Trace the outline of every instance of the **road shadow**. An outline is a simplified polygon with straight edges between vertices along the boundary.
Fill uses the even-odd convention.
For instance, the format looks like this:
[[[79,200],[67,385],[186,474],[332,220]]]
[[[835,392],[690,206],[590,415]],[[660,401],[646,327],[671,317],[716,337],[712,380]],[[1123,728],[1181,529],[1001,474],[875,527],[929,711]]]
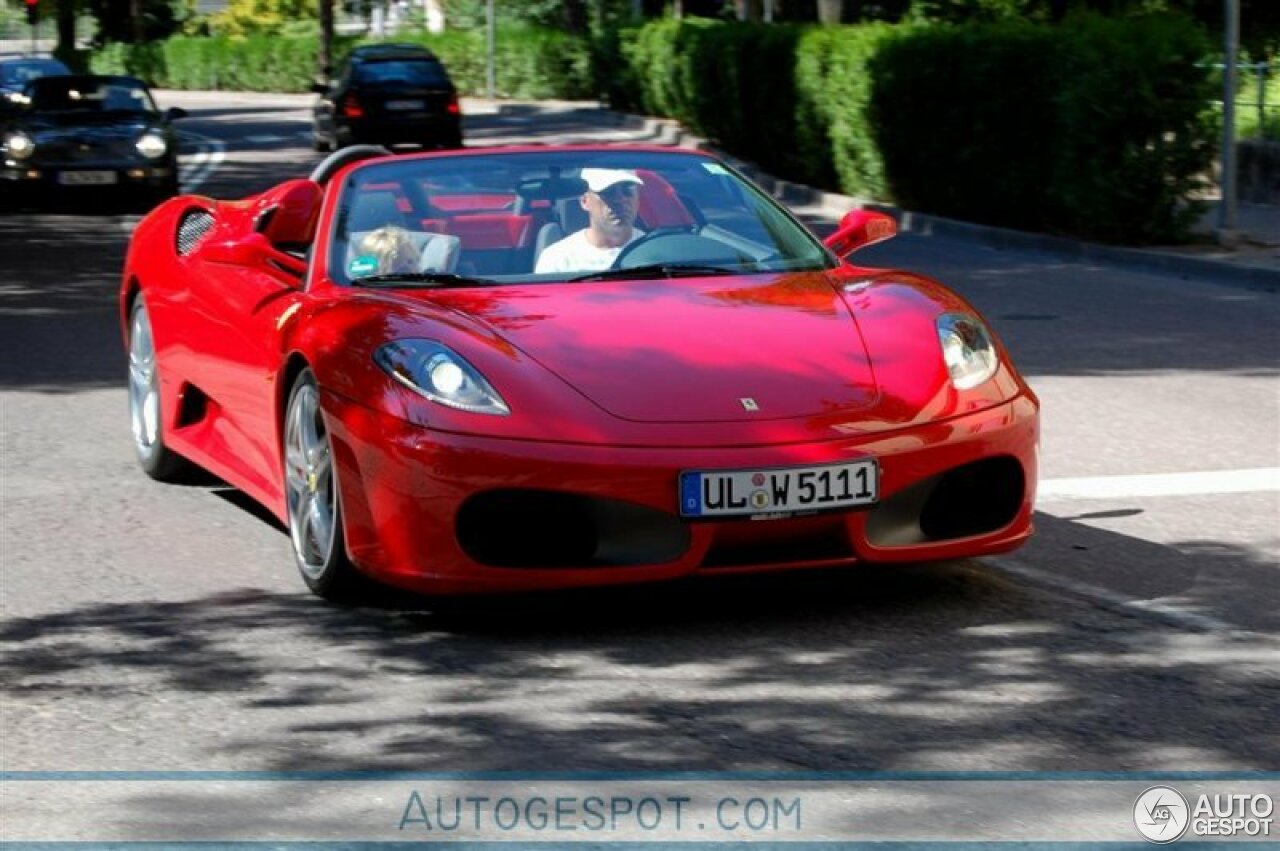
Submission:
[[[981,561],[732,578],[437,604],[404,597],[400,606],[337,608],[305,595],[244,588],[189,599],[87,604],[9,620],[0,628],[2,687],[7,706],[66,701],[86,717],[112,717],[140,691],[161,693],[178,705],[210,695],[234,720],[234,735],[196,736],[183,757],[193,769],[209,764],[268,770],[389,769],[436,770],[733,770],[960,769],[1073,770],[1266,769],[1280,759],[1273,712],[1280,690],[1272,641],[1261,635],[1192,633],[1125,609],[1108,609],[1046,593]],[[1208,570],[1239,577],[1243,587],[1255,588],[1269,566],[1254,553],[1222,544],[1193,554],[1042,516],[1098,553],[1118,546],[1145,548],[1143,563],[1161,566],[1151,594],[1186,594]]]

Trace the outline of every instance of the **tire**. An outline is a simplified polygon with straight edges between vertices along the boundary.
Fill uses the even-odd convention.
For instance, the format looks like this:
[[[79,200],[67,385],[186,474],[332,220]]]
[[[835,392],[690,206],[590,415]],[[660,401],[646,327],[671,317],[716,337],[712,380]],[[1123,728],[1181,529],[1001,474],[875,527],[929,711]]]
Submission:
[[[134,301],[130,314],[129,351],[129,391],[130,421],[135,454],[142,469],[151,478],[161,481],[176,481],[187,477],[194,470],[191,463],[167,448],[164,438],[164,426],[161,411],[157,361],[149,316],[143,294],[139,294]]]
[[[332,461],[332,448],[321,410],[318,387],[312,370],[304,369],[295,380],[290,392],[285,414],[283,447],[284,487],[287,501],[289,534],[295,563],[309,589],[318,596],[335,603],[357,602],[366,596],[372,585],[351,563],[346,552],[340,499]]]

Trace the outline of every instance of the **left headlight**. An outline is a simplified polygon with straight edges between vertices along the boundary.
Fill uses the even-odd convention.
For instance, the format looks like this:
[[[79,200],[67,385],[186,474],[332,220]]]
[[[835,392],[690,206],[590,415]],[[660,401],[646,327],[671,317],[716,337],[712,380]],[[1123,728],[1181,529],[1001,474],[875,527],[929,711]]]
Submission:
[[[958,389],[964,390],[976,387],[991,378],[998,366],[998,357],[990,335],[981,320],[969,314],[949,313],[939,316],[936,324],[943,355],[953,385]]]
[[[153,132],[147,132],[136,141],[136,149],[144,156],[150,159],[156,159],[164,156],[168,150],[168,144],[163,135]]]
[[[498,415],[510,414],[510,408],[482,375],[462,357],[444,345],[434,341],[422,339],[409,339],[387,343],[377,350],[374,356],[375,362],[395,380],[431,400],[467,412]]]
[[[4,140],[4,148],[6,152],[12,159],[20,161],[28,159],[33,153],[35,149],[35,142],[30,136],[23,132],[17,131],[7,135]]]

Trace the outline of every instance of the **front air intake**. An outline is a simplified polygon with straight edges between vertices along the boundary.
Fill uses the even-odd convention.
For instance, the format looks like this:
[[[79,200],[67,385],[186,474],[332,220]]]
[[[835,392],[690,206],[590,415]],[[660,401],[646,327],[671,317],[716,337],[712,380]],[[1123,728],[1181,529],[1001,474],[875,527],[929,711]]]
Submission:
[[[183,213],[176,232],[176,251],[181,256],[186,256],[194,250],[211,229],[214,223],[214,217],[209,211],[202,208],[192,208]]]

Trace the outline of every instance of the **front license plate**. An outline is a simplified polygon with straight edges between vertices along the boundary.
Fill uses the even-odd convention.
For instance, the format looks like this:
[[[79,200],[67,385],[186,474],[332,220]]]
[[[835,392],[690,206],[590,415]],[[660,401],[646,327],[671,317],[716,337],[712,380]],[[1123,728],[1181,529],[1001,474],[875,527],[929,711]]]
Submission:
[[[392,111],[402,111],[421,110],[425,109],[425,102],[421,100],[392,100],[386,102],[386,109]]]
[[[118,177],[114,171],[96,171],[86,170],[84,171],[73,171],[61,172],[58,177],[59,183],[63,185],[73,186],[96,185],[111,185],[117,183]]]
[[[680,514],[685,517],[744,516],[840,509],[876,503],[878,496],[878,466],[875,459],[863,459],[858,461],[832,465],[729,471],[690,471],[680,473]]]

